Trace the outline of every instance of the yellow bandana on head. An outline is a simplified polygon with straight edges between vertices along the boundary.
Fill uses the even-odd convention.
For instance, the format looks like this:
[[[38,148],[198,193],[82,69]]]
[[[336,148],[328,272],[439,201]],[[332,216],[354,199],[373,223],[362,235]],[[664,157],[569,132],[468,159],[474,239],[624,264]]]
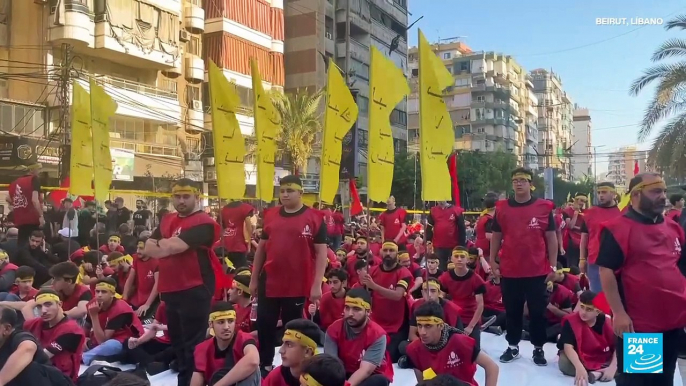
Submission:
[[[354,307],[361,308],[365,310],[369,310],[371,309],[371,305],[367,302],[364,300],[360,298],[346,297],[345,300],[345,305],[349,307]]]
[[[233,281],[233,285],[235,288],[240,290],[247,294],[252,295],[252,294],[248,286],[246,286],[243,284],[239,282],[235,281]]]
[[[3,262],[9,260],[9,256],[8,256],[7,252],[3,251],[0,251],[0,262]]]
[[[57,303],[61,301],[61,299],[57,295],[49,293],[39,294],[35,299],[35,302],[40,305],[41,305],[47,302],[52,302]]]
[[[236,275],[239,276],[251,276],[251,272],[247,270],[243,271],[241,271]]]
[[[301,185],[300,185],[296,183],[286,183],[284,184],[280,184],[280,188],[290,189],[295,190],[299,190],[299,191],[303,190]]]
[[[398,254],[398,259],[401,261],[408,261],[410,260],[410,256],[408,252],[403,252]]]
[[[300,383],[305,385],[308,386],[321,386],[323,385],[316,380],[310,375],[308,374],[302,374],[300,377]]]
[[[570,272],[570,268],[560,268],[562,269],[558,269],[554,272],[558,274],[566,273]]]
[[[119,243],[121,240],[119,236],[111,236],[108,238],[108,242],[115,242]]]
[[[667,189],[667,187],[663,179],[659,179],[655,181],[650,183],[646,183],[642,182],[638,184],[631,189],[630,194],[641,190],[651,188],[649,189],[657,188],[661,188],[665,190]]]
[[[210,313],[209,318],[209,322],[213,322],[218,320],[231,319],[235,319],[236,317],[236,312],[233,310],[230,310],[226,311],[218,311]]]
[[[100,282],[102,283],[97,283],[95,287],[96,290],[103,290],[108,291],[114,293],[112,294],[116,293],[116,289],[115,286],[105,282]]]
[[[455,257],[461,256],[465,257],[469,257],[469,253],[467,251],[461,250],[453,250],[452,252],[452,256]]]
[[[382,244],[382,250],[385,249],[387,250],[398,251],[398,246],[395,242],[391,242],[387,241]]]
[[[524,173],[517,173],[512,176],[513,181],[515,179],[524,179],[530,182],[531,184],[532,180],[532,176],[528,174]],[[531,186],[531,191],[534,191],[535,189],[535,188],[532,184]]]
[[[553,281],[549,281],[546,283],[547,289],[550,292],[552,292],[554,288],[554,283]]]
[[[119,264],[123,262],[125,262],[132,265],[133,259],[130,255],[125,255],[118,258],[108,261],[109,264],[114,265]]]
[[[172,195],[197,195],[199,192],[197,188],[191,186],[187,186],[175,185],[172,189]]]
[[[228,258],[224,258],[224,262],[227,267],[232,269],[235,268],[233,262],[227,257]]]
[[[307,336],[298,331],[287,329],[284,333],[282,340],[285,342],[290,341],[312,349],[316,355],[317,352],[317,346],[316,342]]]
[[[417,316],[416,318],[417,324],[430,325],[441,325],[445,324],[444,320],[440,318],[432,316]]]
[[[436,289],[440,291],[440,284],[434,281],[423,282],[422,287],[423,289],[427,289],[432,288]]]

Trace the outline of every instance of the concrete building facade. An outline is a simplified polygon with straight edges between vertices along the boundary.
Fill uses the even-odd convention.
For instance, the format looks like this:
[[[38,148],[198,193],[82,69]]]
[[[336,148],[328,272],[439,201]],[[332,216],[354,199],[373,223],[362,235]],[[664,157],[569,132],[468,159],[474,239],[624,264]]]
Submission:
[[[592,138],[591,129],[592,131],[591,117],[588,109],[579,107],[575,105],[573,116],[573,132],[572,155],[571,172],[574,180],[581,180],[590,177],[595,177],[594,161],[593,156]]]
[[[633,145],[628,147],[623,147],[608,155],[608,170],[605,179],[614,183],[618,191],[625,192],[632,177],[637,163],[639,172],[645,172],[650,171],[647,164],[648,158],[648,151],[639,150]]]

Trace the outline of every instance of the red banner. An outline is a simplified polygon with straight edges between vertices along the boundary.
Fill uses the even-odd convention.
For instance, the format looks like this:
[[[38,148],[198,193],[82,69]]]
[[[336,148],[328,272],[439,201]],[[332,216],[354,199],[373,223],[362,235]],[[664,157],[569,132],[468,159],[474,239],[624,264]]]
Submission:
[[[355,178],[350,178],[349,182],[349,186],[351,199],[350,211],[350,215],[353,216],[363,213],[363,206],[360,200],[359,194],[356,187]]]
[[[460,197],[460,192],[457,173],[457,153],[455,152],[448,157],[448,164],[451,181],[453,201],[456,206],[461,206]]]

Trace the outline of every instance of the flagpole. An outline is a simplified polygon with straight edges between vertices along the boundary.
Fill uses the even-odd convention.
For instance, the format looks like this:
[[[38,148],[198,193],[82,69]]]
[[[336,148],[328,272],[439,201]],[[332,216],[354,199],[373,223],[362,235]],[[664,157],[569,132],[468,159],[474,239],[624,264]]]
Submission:
[[[93,91],[91,88],[91,83],[92,77],[89,77],[90,105],[90,118],[91,138],[92,148],[91,150],[93,162],[92,161],[93,175],[93,188],[94,200],[96,204],[96,211],[97,213],[98,202],[97,185],[98,185],[95,181],[95,175],[96,157],[95,146],[96,148],[95,140],[93,124]],[[98,225],[98,214],[96,214],[96,223],[95,228],[96,240],[96,244],[99,251],[100,247]]]

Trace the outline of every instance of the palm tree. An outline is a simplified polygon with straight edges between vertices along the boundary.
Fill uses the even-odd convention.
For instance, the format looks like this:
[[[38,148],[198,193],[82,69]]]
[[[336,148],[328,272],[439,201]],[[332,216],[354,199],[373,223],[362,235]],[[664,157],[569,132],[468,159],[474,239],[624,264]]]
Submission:
[[[322,129],[322,119],[320,107],[320,103],[325,94],[323,88],[311,94],[308,90],[297,89],[293,94],[272,93],[274,104],[281,117],[282,127],[278,142],[278,146],[291,161],[293,174],[297,175],[299,170],[306,169],[308,161],[313,154],[314,148],[320,136],[318,135]]]
[[[686,170],[686,61],[678,61],[674,63],[663,63],[657,64],[645,70],[642,76],[634,81],[630,89],[630,94],[636,96],[649,84],[657,82],[655,94],[645,111],[639,135],[639,140],[645,140],[652,132],[656,124],[664,119],[670,118],[653,142],[649,154],[650,162],[666,171],[683,175]],[[666,41],[655,51],[651,59],[655,63],[666,59],[686,57],[686,39],[673,38]],[[674,29],[686,30],[686,15],[681,15],[667,22],[665,28],[669,30]]]

